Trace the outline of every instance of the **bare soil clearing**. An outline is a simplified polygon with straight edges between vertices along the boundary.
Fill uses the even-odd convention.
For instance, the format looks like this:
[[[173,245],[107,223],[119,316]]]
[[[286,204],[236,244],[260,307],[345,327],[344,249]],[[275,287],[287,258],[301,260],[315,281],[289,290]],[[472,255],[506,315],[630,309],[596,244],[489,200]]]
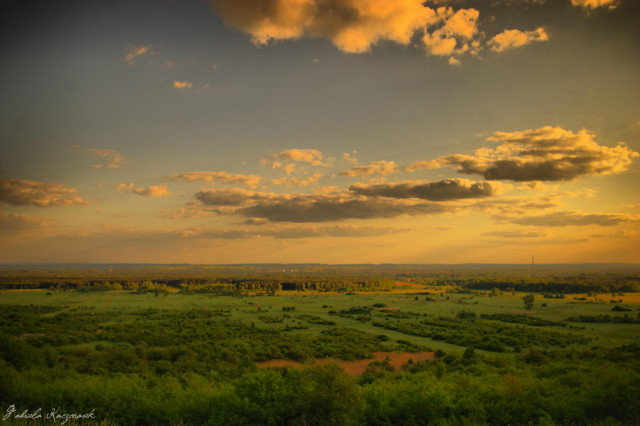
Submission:
[[[435,360],[435,356],[434,352],[421,352],[417,353],[403,352],[373,352],[373,358],[353,361],[347,361],[334,358],[328,358],[316,359],[309,362],[302,363],[293,361],[278,359],[257,363],[259,367],[265,368],[272,367],[281,367],[288,366],[293,368],[337,362],[344,371],[349,375],[354,376],[358,376],[364,373],[370,363],[377,361],[383,361],[389,357],[389,363],[394,369],[399,370],[401,366],[411,360],[415,362]]]

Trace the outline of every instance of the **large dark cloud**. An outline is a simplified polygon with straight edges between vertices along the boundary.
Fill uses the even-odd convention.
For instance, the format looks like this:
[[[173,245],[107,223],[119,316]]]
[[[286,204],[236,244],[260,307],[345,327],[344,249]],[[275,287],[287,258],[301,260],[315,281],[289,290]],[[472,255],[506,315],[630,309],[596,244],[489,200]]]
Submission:
[[[407,171],[450,166],[456,166],[459,173],[480,175],[489,180],[536,181],[570,181],[582,176],[611,174],[624,171],[638,154],[621,143],[614,147],[602,146],[595,142],[593,134],[585,130],[575,133],[562,129],[547,126],[540,129],[517,132],[497,132],[486,140],[493,142],[503,141],[503,144],[494,149],[484,148],[477,150],[474,155],[457,154],[441,157],[435,160],[416,162],[407,167]]]
[[[483,198],[502,194],[505,186],[500,182],[476,182],[464,179],[447,179],[435,182],[416,181],[371,185],[356,184],[349,187],[350,191],[355,194],[371,197],[383,197],[401,199],[405,199],[414,198],[435,201],[441,201],[471,198]]]
[[[453,207],[434,203],[417,203],[410,201],[403,201],[363,197],[343,192],[307,194],[289,194],[285,195],[237,189],[210,189],[197,192],[196,197],[208,211],[224,214],[236,214],[247,218],[260,219],[265,219],[272,222],[327,222],[348,219],[364,219],[389,218],[404,215],[421,215],[442,213],[453,209]]]
[[[75,189],[62,184],[50,184],[20,179],[0,178],[0,202],[16,205],[33,205],[41,207],[75,205],[85,205],[90,203],[76,195],[78,191]]]
[[[356,198],[317,196],[298,196],[287,199],[271,200],[262,201],[254,205],[239,209],[238,213],[249,218],[262,218],[274,222],[327,222],[348,219],[365,219],[390,218],[405,215],[423,215],[443,213],[451,209],[446,206],[436,203],[423,203],[417,204],[380,199]]]
[[[229,189],[204,189],[196,193],[195,197],[205,205],[214,206],[240,206],[266,199],[270,199],[279,197],[275,194],[269,193],[264,193],[236,188]]]

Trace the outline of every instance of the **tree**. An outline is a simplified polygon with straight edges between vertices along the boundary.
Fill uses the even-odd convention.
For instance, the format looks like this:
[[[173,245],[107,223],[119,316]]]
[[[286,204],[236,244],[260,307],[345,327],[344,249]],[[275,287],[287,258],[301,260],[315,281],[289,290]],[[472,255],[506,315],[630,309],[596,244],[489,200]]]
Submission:
[[[532,310],[534,301],[534,295],[532,294],[528,294],[522,298],[525,306],[525,310],[530,311]]]

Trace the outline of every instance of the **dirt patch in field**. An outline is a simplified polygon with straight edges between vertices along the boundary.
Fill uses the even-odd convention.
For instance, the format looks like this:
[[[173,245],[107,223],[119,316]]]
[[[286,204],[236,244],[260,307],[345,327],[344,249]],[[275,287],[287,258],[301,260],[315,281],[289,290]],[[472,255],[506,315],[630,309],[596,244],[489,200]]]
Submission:
[[[17,334],[16,338],[23,339],[29,337],[42,337],[45,335],[42,333],[26,333],[18,335]]]
[[[373,309],[383,311],[395,311],[399,310],[399,307],[378,307]]]
[[[359,376],[363,374],[370,363],[376,361],[383,361],[389,357],[389,363],[394,369],[399,370],[403,364],[407,363],[410,359],[415,362],[435,360],[435,352],[422,352],[418,353],[400,352],[373,352],[373,358],[353,361],[347,361],[334,358],[325,358],[312,360],[305,363],[301,363],[293,361],[278,359],[257,363],[258,366],[263,368],[272,367],[287,367],[297,368],[306,366],[331,363],[336,361],[340,366],[348,375],[355,376]]]
[[[397,286],[419,286],[419,284],[396,281],[395,284]]]

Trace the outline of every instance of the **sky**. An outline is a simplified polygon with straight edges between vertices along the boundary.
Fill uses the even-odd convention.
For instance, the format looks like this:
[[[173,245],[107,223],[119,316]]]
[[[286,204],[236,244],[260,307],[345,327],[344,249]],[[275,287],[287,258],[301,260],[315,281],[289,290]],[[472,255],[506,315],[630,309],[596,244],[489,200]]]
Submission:
[[[640,262],[640,4],[635,0],[140,0],[7,0],[3,7],[0,50],[0,263],[468,263],[543,263]]]

